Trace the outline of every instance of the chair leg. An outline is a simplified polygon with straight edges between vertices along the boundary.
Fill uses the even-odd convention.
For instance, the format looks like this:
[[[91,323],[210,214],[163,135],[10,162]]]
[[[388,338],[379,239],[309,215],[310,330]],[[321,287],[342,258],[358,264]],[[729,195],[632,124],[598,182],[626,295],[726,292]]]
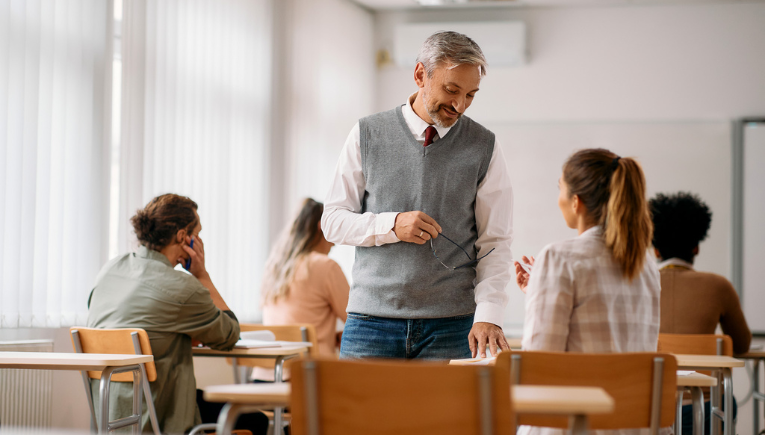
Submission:
[[[90,425],[91,433],[97,433],[97,422],[96,417],[91,388],[91,383],[86,370],[81,372],[86,393],[86,397],[88,402],[91,418]]]

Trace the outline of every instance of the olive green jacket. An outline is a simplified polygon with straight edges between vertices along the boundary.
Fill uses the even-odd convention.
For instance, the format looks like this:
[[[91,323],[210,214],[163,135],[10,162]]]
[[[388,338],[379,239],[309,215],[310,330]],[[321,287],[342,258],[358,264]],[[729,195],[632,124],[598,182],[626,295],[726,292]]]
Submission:
[[[183,433],[202,422],[196,403],[196,386],[193,367],[191,343],[193,338],[215,349],[227,350],[232,348],[239,338],[240,327],[232,311],[222,311],[214,305],[209,292],[194,276],[175,269],[163,254],[141,246],[136,252],[120,256],[107,263],[99,273],[89,301],[88,328],[142,328],[148,332],[157,372],[157,381],[150,383],[161,432],[170,434]],[[110,398],[110,420],[125,417],[132,413],[132,383],[112,383]],[[151,432],[151,426],[144,402],[143,432]],[[91,383],[95,404],[99,402],[98,380]]]

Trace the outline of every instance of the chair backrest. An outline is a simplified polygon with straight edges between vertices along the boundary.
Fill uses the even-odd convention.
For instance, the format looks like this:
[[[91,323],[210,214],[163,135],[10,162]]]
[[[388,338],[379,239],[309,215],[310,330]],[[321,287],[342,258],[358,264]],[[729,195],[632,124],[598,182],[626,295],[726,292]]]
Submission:
[[[74,326],[70,328],[70,334],[75,352],[82,353],[111,354],[132,354],[153,355],[148,335],[145,330],[137,328],[113,329],[100,329]],[[156,381],[157,375],[156,368],[153,361],[145,364],[147,377],[150,382]],[[119,373],[112,376],[112,382],[132,382],[133,378],[132,373]],[[88,375],[91,379],[100,379],[101,372],[89,370]],[[134,332],[137,336],[140,347],[140,352],[136,351],[133,339]]]
[[[423,433],[483,435],[494,434],[515,434],[515,429],[510,394],[509,367],[495,366],[452,366],[436,363],[420,362],[356,361],[320,359],[316,360],[299,360],[293,365],[291,403],[293,433],[297,435],[311,435],[345,433],[414,435]]]
[[[655,353],[590,354],[578,353],[522,351],[501,352],[497,360],[511,366],[511,379],[514,384],[527,385],[591,386],[603,388],[615,401],[615,411],[611,414],[590,416],[590,429],[612,429],[651,428],[654,433],[658,433],[659,428],[672,425],[675,417],[675,400],[677,376],[677,361],[672,355]],[[568,418],[537,415],[520,415],[519,424],[550,427],[568,428]]]
[[[726,335],[704,334],[677,334],[659,333],[658,351],[679,354],[712,355],[718,355],[733,356],[733,348],[731,336]]]
[[[308,351],[308,357],[314,357],[318,356],[318,344],[315,326],[308,324],[276,325],[248,324],[244,323],[240,323],[240,329],[242,332],[249,331],[258,331],[267,330],[273,332],[276,340],[281,341],[311,342],[312,344]],[[274,360],[270,359],[238,358],[237,364],[241,366],[260,367],[274,369]],[[227,362],[231,365],[231,358],[226,358]]]

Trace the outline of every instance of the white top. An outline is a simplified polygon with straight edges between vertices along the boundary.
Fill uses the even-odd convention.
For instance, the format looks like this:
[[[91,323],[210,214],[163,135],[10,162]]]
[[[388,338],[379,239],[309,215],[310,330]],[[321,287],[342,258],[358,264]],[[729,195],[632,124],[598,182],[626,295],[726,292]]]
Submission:
[[[494,248],[494,252],[476,265],[476,278],[475,299],[477,305],[474,322],[488,322],[502,327],[505,306],[509,298],[504,289],[513,277],[511,270],[511,245],[512,241],[513,193],[508,171],[499,142],[495,138],[494,151],[484,179],[478,187],[475,206],[475,213],[478,237],[476,243],[479,258]],[[400,242],[393,229],[397,214],[414,210],[401,210],[376,214],[369,212],[360,214],[366,183],[362,169],[358,122],[349,133],[339,159],[332,184],[325,200],[324,212],[321,223],[324,234],[328,241],[338,244],[357,246],[377,246]],[[403,117],[415,140],[424,144],[426,128],[430,125],[413,112],[412,104],[416,94],[412,94],[402,108]],[[434,142],[448,133],[450,127],[434,126],[438,133]]]

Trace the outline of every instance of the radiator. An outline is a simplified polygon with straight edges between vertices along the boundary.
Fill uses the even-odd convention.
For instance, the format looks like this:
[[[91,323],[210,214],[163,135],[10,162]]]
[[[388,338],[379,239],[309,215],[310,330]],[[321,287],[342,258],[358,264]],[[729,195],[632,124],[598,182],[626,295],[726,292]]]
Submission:
[[[53,375],[51,370],[0,369],[0,428],[14,427],[14,433],[21,433],[27,431],[34,434],[36,428],[51,428],[51,411],[52,383]],[[28,340],[26,341],[0,342],[0,351],[49,352],[53,352],[53,340]]]

